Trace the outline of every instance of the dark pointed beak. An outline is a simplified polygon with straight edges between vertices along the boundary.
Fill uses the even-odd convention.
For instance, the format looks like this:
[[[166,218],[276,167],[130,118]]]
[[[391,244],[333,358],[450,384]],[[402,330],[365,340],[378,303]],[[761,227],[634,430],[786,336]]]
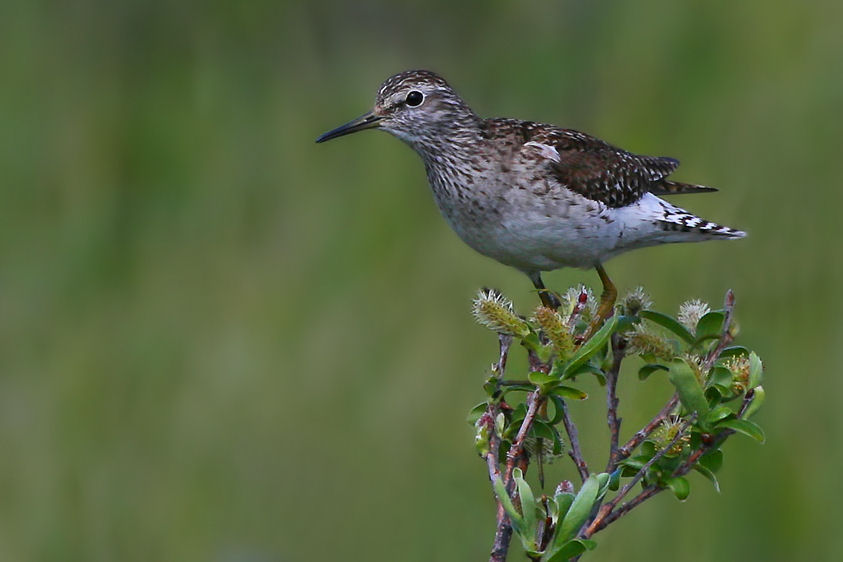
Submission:
[[[376,115],[372,112],[368,112],[360,117],[332,130],[325,133],[316,139],[316,143],[319,143],[352,133],[372,128],[378,128],[381,117]]]

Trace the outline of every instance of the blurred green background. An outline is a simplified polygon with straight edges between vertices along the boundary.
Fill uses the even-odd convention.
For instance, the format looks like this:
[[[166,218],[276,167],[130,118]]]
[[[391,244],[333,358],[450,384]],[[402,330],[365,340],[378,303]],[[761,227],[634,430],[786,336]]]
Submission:
[[[769,434],[766,446],[736,438],[727,445],[719,495],[698,475],[685,505],[664,493],[603,533],[593,560],[840,560],[843,536],[839,531],[841,420],[843,342],[840,233],[843,76],[843,5],[839,2],[574,2],[430,1],[407,6],[389,2],[51,2],[6,0],[0,17],[0,560],[415,561],[483,560],[492,542],[494,508],[484,466],[475,454],[465,413],[482,398],[480,384],[497,348],[494,336],[474,324],[468,310],[476,289],[487,284],[504,290],[525,312],[537,301],[527,278],[472,252],[447,228],[431,200],[420,161],[405,145],[383,133],[366,133],[316,146],[315,136],[369,109],[379,82],[394,72],[419,66],[443,73],[479,113],[547,121],[587,131],[634,151],[682,159],[677,179],[721,187],[718,194],[675,198],[675,202],[751,234],[744,242],[662,247],[630,253],[607,264],[621,291],[643,283],[664,311],[693,296],[718,304],[729,286],[736,290],[743,341],[766,360],[768,401],[758,418]],[[647,419],[670,392],[664,381],[627,376],[620,388],[626,432]],[[603,400],[575,405],[592,463],[605,462]],[[564,270],[545,277],[554,288],[598,281],[594,272]],[[567,462],[549,467],[551,478],[573,477]]]

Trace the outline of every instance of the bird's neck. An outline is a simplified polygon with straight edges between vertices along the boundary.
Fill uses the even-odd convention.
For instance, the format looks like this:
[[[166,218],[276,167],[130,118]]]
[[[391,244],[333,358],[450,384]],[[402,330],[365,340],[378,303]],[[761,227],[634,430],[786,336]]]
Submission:
[[[471,112],[464,112],[430,124],[410,137],[403,139],[426,161],[434,162],[440,159],[443,153],[448,154],[455,153],[460,154],[465,152],[467,146],[474,144],[480,138],[482,119]]]
[[[405,139],[408,143],[423,159],[432,186],[436,189],[435,178],[452,183],[465,174],[466,170],[476,158],[477,146],[481,139],[481,131],[482,119],[472,113],[467,113],[448,120],[442,120],[434,127],[427,128],[423,133],[411,139]]]
[[[429,183],[441,208],[448,205],[447,201],[460,200],[470,197],[472,189],[472,178],[479,165],[478,143],[482,141],[479,123],[471,122],[463,122],[439,131],[437,135],[424,137],[410,144],[423,159]]]

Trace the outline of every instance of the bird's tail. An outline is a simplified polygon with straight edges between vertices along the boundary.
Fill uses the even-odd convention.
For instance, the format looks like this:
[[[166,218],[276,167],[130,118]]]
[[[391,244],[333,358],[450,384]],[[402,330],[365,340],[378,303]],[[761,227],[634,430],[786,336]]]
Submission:
[[[663,231],[681,233],[679,238],[688,239],[738,239],[746,236],[745,232],[707,220],[688,212],[683,209],[662,202],[662,215],[658,221]]]
[[[717,189],[712,187],[701,185],[684,183],[668,180],[662,180],[662,181],[652,186],[649,191],[655,195],[669,195],[693,193],[715,192]]]
[[[639,201],[639,211],[652,218],[656,228],[653,233],[659,243],[670,242],[682,242],[699,241],[713,239],[736,239],[746,237],[745,232],[707,220],[652,195],[648,194]]]

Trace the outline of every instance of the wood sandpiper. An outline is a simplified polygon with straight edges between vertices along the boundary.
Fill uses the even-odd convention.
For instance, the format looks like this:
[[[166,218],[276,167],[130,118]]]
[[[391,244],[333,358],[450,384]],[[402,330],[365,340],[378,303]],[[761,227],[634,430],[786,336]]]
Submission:
[[[430,186],[442,215],[462,240],[478,252],[528,274],[545,305],[556,309],[559,299],[543,285],[540,273],[566,267],[596,268],[604,287],[597,319],[610,316],[617,292],[601,264],[610,258],[628,250],[667,243],[743,238],[746,233],[700,218],[658,197],[662,195],[716,191],[711,187],[682,183],[666,179],[680,164],[675,158],[635,155],[582,132],[529,121],[478,117],[441,76],[426,70],[410,70],[389,77],[378,89],[372,111],[317,138],[319,143],[354,132],[374,128],[385,130],[409,144],[423,158]]]

